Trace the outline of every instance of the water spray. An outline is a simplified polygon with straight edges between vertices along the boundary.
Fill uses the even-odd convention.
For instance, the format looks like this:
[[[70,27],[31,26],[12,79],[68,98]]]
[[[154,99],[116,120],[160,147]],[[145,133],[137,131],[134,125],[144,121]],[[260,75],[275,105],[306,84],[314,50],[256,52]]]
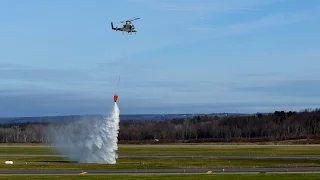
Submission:
[[[83,163],[94,163],[115,164],[118,157],[117,153],[118,147],[118,141],[119,123],[120,119],[119,117],[120,111],[116,102],[114,102],[114,106],[111,114],[105,117],[89,119],[80,120],[56,127],[56,126],[49,127],[48,136],[49,140],[52,144],[57,152],[65,156],[69,160],[78,162]]]

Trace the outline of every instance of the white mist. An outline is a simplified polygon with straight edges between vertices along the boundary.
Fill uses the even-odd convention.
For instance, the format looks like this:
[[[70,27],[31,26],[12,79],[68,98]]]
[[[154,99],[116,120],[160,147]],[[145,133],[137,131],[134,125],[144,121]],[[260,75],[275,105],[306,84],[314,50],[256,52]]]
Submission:
[[[117,159],[119,123],[120,119],[119,117],[120,111],[116,103],[115,102],[112,113],[107,117],[103,118],[91,119],[87,119],[73,122],[63,126],[50,128],[48,132],[48,136],[49,140],[57,151],[61,154],[65,156],[70,160],[83,163],[96,163],[115,164]]]

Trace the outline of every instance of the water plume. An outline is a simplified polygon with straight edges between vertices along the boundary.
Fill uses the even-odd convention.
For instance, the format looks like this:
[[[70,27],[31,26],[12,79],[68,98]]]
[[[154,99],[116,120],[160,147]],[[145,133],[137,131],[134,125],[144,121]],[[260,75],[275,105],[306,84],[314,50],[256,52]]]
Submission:
[[[70,160],[83,163],[96,163],[115,164],[118,157],[117,155],[118,145],[117,146],[118,141],[119,123],[120,119],[119,117],[120,111],[116,102],[114,105],[112,113],[108,116],[100,118],[89,119],[85,119],[69,123],[59,126],[53,126],[49,128],[48,135],[49,140],[57,152],[65,156]]]

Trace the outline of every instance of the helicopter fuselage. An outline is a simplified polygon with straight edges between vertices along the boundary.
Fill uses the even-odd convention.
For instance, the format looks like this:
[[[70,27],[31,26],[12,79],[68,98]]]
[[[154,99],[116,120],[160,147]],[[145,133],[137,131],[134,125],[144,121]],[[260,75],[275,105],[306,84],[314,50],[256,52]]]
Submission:
[[[122,29],[124,30],[122,31],[131,32],[136,32],[136,31],[133,25],[129,24],[124,24],[126,25],[123,25]]]
[[[111,28],[116,31],[121,31],[130,33],[134,32],[135,34],[137,32],[133,25],[131,24],[124,24],[123,27],[119,28],[118,27],[114,27],[112,21],[111,23]]]

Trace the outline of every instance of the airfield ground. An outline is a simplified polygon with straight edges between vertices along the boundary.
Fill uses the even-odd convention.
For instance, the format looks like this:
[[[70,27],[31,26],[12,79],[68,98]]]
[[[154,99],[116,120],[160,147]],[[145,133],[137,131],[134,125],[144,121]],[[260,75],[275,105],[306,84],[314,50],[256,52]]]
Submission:
[[[283,155],[288,156],[320,156],[320,145],[268,145],[246,144],[176,144],[170,145],[166,144],[162,145],[125,145],[119,144],[118,154],[123,155],[171,155],[178,156],[176,155],[193,156],[260,156],[279,156]],[[18,154],[51,155],[57,154],[54,150],[50,145],[40,144],[0,144],[0,154]]]
[[[234,179],[235,176],[239,179],[300,179],[304,178],[309,179],[320,179],[320,145],[265,145],[243,144],[239,145],[207,144],[150,145],[119,145],[119,150],[118,152],[120,157],[115,165],[75,163],[67,160],[55,153],[50,145],[36,144],[1,144],[0,147],[0,166],[0,179],[14,179],[25,178],[30,175],[25,174],[41,174],[32,176],[32,179],[74,179],[76,175],[78,179],[115,179],[136,179],[196,179]],[[15,163],[11,165],[3,164],[6,160],[11,160]],[[310,172],[307,174],[288,174],[295,171],[295,173]],[[269,172],[276,173],[288,173],[274,175],[268,174]],[[234,175],[225,173],[239,173],[244,175]],[[174,175],[168,175],[168,173],[177,173]],[[257,173],[255,174],[243,174],[245,173]],[[271,169],[273,168],[283,168],[281,169]],[[72,176],[69,174],[76,174]]]
[[[142,180],[146,179],[157,180],[198,180],[239,180],[280,180],[299,180],[303,179],[312,180],[319,180],[320,174],[256,174],[225,174],[221,175],[213,174],[205,174],[203,175],[45,175],[47,176],[39,175],[35,175],[17,176],[19,175],[1,176],[0,174],[0,179],[11,180],[29,179],[36,180],[42,180],[46,179],[55,180],[72,180],[76,179],[83,180],[115,180],[113,179],[122,180]]]

